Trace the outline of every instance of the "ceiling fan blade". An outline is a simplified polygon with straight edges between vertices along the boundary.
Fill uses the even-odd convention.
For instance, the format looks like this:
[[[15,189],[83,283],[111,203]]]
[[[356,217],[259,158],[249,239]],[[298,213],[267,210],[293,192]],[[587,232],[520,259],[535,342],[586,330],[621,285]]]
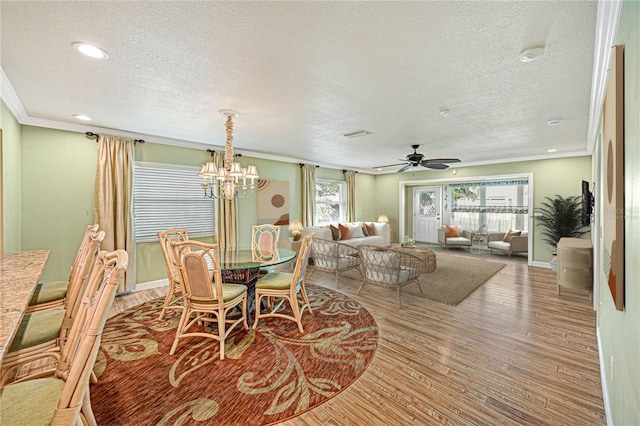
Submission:
[[[397,171],[397,173],[401,173],[411,168],[412,166],[412,164],[410,163],[408,164],[407,164],[403,167]]]
[[[443,170],[448,168],[449,166],[445,164],[441,163],[436,163],[422,162],[421,161],[420,166],[431,169]]]
[[[407,163],[405,162],[402,163],[394,164],[385,165],[381,166],[377,166],[373,167],[374,169],[378,168],[393,167],[397,166],[404,165]]]
[[[428,159],[421,161],[424,163],[428,163],[426,164],[433,163],[456,163],[461,162],[461,160],[456,158],[434,158],[432,159]]]

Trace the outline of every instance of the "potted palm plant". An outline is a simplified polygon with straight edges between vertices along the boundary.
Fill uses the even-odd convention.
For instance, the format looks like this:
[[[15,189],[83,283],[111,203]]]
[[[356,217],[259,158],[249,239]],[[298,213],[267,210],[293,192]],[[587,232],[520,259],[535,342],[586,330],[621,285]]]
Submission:
[[[556,247],[560,239],[564,237],[569,237],[578,238],[583,236],[589,231],[582,223],[582,208],[581,197],[577,196],[570,196],[566,198],[556,194],[554,198],[546,197],[541,207],[534,208],[534,217],[537,221],[536,226],[540,227],[543,240],[551,246],[552,256],[551,266],[554,271],[556,266],[554,261],[556,254]]]

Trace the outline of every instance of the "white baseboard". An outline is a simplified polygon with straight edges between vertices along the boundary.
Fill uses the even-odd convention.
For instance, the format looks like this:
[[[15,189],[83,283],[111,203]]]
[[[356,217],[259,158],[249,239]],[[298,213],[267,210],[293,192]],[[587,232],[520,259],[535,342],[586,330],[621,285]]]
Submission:
[[[597,340],[598,350],[600,367],[601,383],[602,388],[603,400],[605,412],[605,421],[608,426],[612,425],[611,420],[611,411],[608,393],[607,383],[605,373],[606,365],[603,352],[600,332],[600,328],[596,326]]]
[[[166,286],[168,286],[168,279],[165,278],[165,279],[153,281],[142,283],[137,283],[133,291],[134,292],[152,289],[155,288]]]
[[[531,266],[536,267],[548,269],[551,269],[551,266],[549,262],[547,262],[533,261],[531,265]]]

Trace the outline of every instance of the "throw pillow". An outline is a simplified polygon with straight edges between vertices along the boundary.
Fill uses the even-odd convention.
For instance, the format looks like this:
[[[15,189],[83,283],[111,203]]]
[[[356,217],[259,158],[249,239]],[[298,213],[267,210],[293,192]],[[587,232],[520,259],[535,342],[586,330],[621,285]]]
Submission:
[[[503,239],[504,242],[510,242],[513,236],[519,236],[521,235],[521,231],[513,230],[510,229],[505,235]]]
[[[347,224],[350,230],[351,234],[351,238],[364,238],[365,236],[362,230],[360,223],[355,223],[357,224]]]
[[[448,238],[455,238],[460,236],[458,227],[457,226],[453,226],[445,225],[445,237]]]
[[[371,236],[370,235],[368,231],[367,227],[365,223],[362,223],[361,226],[362,231],[365,237]]]
[[[332,238],[334,241],[338,241],[341,239],[341,235],[340,230],[339,228],[333,225],[330,225],[331,235],[332,233]]]
[[[349,226],[345,224],[340,224],[339,222],[338,226],[340,230],[340,240],[347,240],[352,238],[351,232]]]
[[[374,236],[376,235],[374,223],[365,223],[369,236]]]

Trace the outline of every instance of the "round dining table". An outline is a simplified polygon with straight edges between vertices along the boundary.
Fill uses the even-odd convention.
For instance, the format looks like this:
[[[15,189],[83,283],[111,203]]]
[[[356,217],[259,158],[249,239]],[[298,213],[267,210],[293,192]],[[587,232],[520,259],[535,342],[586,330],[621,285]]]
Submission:
[[[254,308],[255,292],[255,285],[259,277],[259,272],[261,268],[279,265],[293,260],[298,255],[295,251],[285,248],[279,248],[274,252],[272,256],[256,256],[252,249],[242,248],[228,248],[220,252],[219,258],[222,280],[225,283],[232,283],[243,284],[247,286],[247,311],[249,325],[251,324],[253,315],[251,315]]]

